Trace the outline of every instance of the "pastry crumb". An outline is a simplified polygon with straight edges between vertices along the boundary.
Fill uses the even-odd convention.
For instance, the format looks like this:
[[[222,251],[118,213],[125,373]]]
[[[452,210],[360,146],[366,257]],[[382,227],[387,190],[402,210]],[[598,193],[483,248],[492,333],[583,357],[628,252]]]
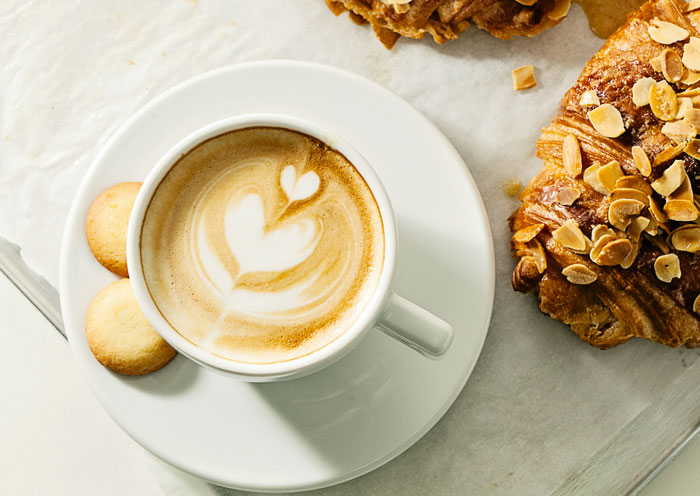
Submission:
[[[512,70],[513,87],[515,91],[526,89],[533,87],[537,84],[535,79],[534,72],[534,66],[530,64]]]
[[[521,187],[521,181],[515,177],[511,177],[504,182],[503,189],[504,191],[509,197],[514,198],[519,194]]]

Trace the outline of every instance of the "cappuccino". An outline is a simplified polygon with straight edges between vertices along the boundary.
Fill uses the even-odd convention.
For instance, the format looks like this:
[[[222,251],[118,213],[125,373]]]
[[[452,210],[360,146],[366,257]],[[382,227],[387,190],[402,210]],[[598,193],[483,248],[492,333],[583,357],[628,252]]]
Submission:
[[[313,352],[331,343],[353,324],[370,301],[377,286],[384,262],[384,234],[381,214],[371,190],[355,167],[340,153],[311,136],[282,128],[255,127],[225,133],[202,143],[182,156],[158,186],[145,213],[140,247],[144,279],[151,296],[161,314],[178,333],[197,346],[223,358],[248,363],[271,363],[291,360]]]

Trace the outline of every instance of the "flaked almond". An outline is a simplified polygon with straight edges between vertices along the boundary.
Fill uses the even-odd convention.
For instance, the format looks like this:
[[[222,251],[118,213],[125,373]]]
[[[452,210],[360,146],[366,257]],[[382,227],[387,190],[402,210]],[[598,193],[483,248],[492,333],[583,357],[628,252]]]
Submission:
[[[641,244],[637,241],[632,241],[631,239],[632,249],[628,254],[622,261],[620,264],[621,268],[626,269],[632,266],[637,257],[639,253]]]
[[[685,143],[696,137],[697,131],[696,127],[684,119],[665,123],[660,132],[676,143]]]
[[[535,4],[537,0],[516,0],[516,2],[526,6],[531,6]]]
[[[630,188],[616,188],[612,190],[610,197],[611,201],[614,201],[622,199],[629,199],[636,200],[642,202],[644,206],[648,206],[649,202],[648,197],[645,193],[636,189]]]
[[[517,91],[530,88],[535,86],[536,82],[534,74],[534,66],[530,64],[512,70],[512,74],[513,86],[514,90]]]
[[[615,234],[604,234],[594,243],[592,248],[589,254],[591,260],[596,263],[600,265],[598,261],[602,250],[606,245],[614,241],[619,240]]]
[[[652,167],[656,167],[675,158],[683,152],[685,147],[684,142],[679,144],[670,146],[666,148],[660,153],[655,157],[652,163]]]
[[[582,160],[580,147],[577,138],[572,135],[567,135],[563,141],[563,163],[565,171],[571,176],[575,177],[582,173]]]
[[[692,109],[693,107],[692,99],[688,97],[677,97],[678,104],[678,108],[677,113],[675,119],[682,119],[688,111]]]
[[[632,99],[634,104],[638,107],[644,106],[649,104],[649,93],[651,86],[657,82],[653,78],[645,77],[641,78],[635,82],[632,88]]]
[[[578,104],[582,107],[593,106],[600,106],[600,100],[597,94],[594,90],[587,90],[582,93]],[[647,94],[648,96],[648,89]]]
[[[682,117],[684,123],[691,125],[695,129],[696,135],[700,128],[700,109],[691,108],[686,111]]]
[[[670,283],[672,279],[681,277],[680,263],[677,254],[670,253],[657,257],[654,263],[654,268],[657,278],[663,282]]]
[[[651,214],[653,219],[659,224],[664,224],[668,219],[663,211],[656,202],[651,195],[648,196],[649,206],[649,211]]]
[[[699,81],[700,81],[700,72],[691,71],[686,68],[683,76],[680,83],[685,86],[689,86],[693,85]]]
[[[616,233],[605,224],[597,224],[592,230],[591,239],[594,244],[595,245],[599,239],[606,235],[610,235],[611,236],[616,237]]]
[[[689,36],[689,32],[685,29],[672,23],[653,18],[648,29],[649,36],[655,41],[659,43],[668,45],[684,40]]]
[[[635,165],[642,175],[646,177],[651,174],[651,164],[647,155],[644,151],[640,146],[632,146],[632,153]]]
[[[545,226],[544,224],[540,223],[525,227],[520,229],[514,233],[512,238],[516,241],[522,243],[526,243],[530,241],[536,237],[542,230]]]
[[[661,55],[661,65],[662,73],[667,81],[674,83],[678,82],[683,78],[684,67],[680,56],[676,51],[666,48]]]
[[[700,314],[700,295],[698,295],[695,299],[693,305],[693,311],[698,314]]]
[[[690,88],[676,94],[678,98],[699,96],[700,94],[700,88]]]
[[[598,169],[597,174],[598,179],[608,192],[607,195],[615,188],[617,180],[623,176],[622,170],[618,161],[614,160]]]
[[[640,201],[632,199],[620,199],[612,202],[609,207],[608,212],[608,221],[612,226],[621,231],[625,231],[635,217],[639,216],[639,215],[646,205]]]
[[[649,59],[649,62],[655,72],[660,73],[661,71],[661,56],[660,54],[657,56]]]
[[[690,12],[699,8],[700,8],[700,0],[689,0],[686,5],[685,12]]]
[[[668,200],[664,206],[664,212],[669,220],[684,222],[691,222],[696,220],[700,215],[700,213],[693,202],[688,200]]]
[[[618,239],[608,243],[601,250],[596,262],[600,265],[605,266],[611,266],[620,265],[630,254],[633,251],[634,247],[632,243],[629,239]]]
[[[559,20],[563,18],[568,14],[571,4],[571,0],[555,0],[554,6],[547,14],[548,18],[554,20]]]
[[[595,163],[586,168],[583,174],[583,181],[590,186],[599,193],[607,196],[610,192],[602,183],[598,178],[598,172],[601,168],[600,164]]]
[[[531,257],[535,263],[539,273],[543,273],[547,269],[546,254],[541,244],[536,238],[524,243],[516,243],[516,257],[524,258],[525,257]]]
[[[647,226],[644,230],[644,232],[649,234],[653,236],[660,234],[659,229],[659,225],[653,218],[649,218],[649,222]]]
[[[650,185],[645,181],[639,177],[630,175],[631,176],[624,176],[618,179],[615,184],[615,188],[627,188],[636,189],[648,195],[652,195],[653,191]]]
[[[623,120],[619,110],[610,104],[606,103],[588,112],[588,117],[590,122],[597,131],[604,136],[614,138],[622,135],[625,131]],[[652,92],[656,85],[653,85],[650,91],[650,101],[652,97]],[[675,93],[673,93],[674,104],[675,102]],[[675,116],[675,105],[673,108]]]
[[[695,37],[691,37],[688,43],[685,44],[682,59],[683,64],[691,71],[700,71],[700,38]]]
[[[689,178],[686,174],[680,187],[673,192],[668,198],[670,200],[687,200],[693,202],[694,200],[694,196],[691,183]]]
[[[675,160],[673,164],[666,169],[661,177],[655,181],[651,183],[651,187],[659,194],[663,196],[668,196],[681,185],[686,175],[683,163],[681,160]]]
[[[573,204],[580,196],[580,192],[576,189],[569,187],[563,187],[556,195],[556,199],[558,203],[562,205],[569,206]]]
[[[670,250],[663,236],[652,236],[645,232],[643,235],[646,239],[664,254],[669,254]]]
[[[694,225],[689,226],[683,226],[673,231],[670,236],[670,243],[676,250],[694,253],[700,252],[700,226]]]
[[[700,139],[694,139],[687,143],[684,148],[685,153],[694,158],[700,160]]]
[[[627,228],[626,233],[629,238],[634,242],[638,242],[642,234],[651,222],[649,218],[642,216],[640,216],[633,219],[632,220]]]
[[[560,227],[552,232],[553,239],[563,246],[570,249],[578,251],[584,251],[587,245],[586,238],[580,229],[577,222],[573,219],[569,219]]]
[[[655,116],[661,120],[668,121],[675,119],[678,107],[677,97],[673,89],[668,83],[667,81],[659,81],[651,86],[649,92],[649,101],[650,107]]]
[[[580,285],[586,285],[597,281],[597,274],[583,264],[572,264],[562,269],[562,275],[564,275],[570,283]]]

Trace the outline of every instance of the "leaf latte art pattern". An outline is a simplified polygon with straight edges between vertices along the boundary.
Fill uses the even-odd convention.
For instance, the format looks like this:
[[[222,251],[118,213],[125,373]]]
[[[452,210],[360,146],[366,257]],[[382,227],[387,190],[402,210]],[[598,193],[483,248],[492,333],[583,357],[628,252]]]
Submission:
[[[307,135],[275,128],[254,128],[228,133],[201,144],[178,162],[159,186],[145,217],[141,248],[147,285],[161,313],[179,333],[195,344],[221,356],[234,360],[259,363],[287,360],[310,353],[337,338],[358,315],[375,289],[383,261],[383,228],[377,204],[361,176],[343,156]]]

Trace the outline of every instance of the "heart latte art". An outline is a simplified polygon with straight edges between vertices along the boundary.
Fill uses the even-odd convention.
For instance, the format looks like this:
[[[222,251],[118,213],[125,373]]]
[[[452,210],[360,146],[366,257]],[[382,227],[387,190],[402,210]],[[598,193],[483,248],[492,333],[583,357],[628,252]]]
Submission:
[[[182,157],[159,185],[146,213],[142,232],[141,251],[145,280],[154,302],[173,328],[192,343],[215,354],[235,361],[266,363],[290,360],[311,353],[336,339],[355,321],[376,289],[384,258],[383,224],[374,197],[358,171],[343,155],[312,137],[284,129],[259,127],[230,132],[202,143]]]

